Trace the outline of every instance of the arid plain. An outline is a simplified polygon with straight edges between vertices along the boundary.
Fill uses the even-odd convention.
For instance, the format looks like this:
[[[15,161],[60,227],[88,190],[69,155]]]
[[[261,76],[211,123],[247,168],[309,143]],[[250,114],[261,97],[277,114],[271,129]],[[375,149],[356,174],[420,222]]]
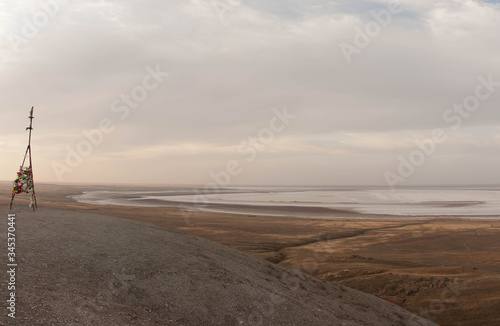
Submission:
[[[500,220],[476,220],[438,217],[423,219],[397,219],[381,216],[362,215],[357,213],[339,212],[343,217],[351,213],[352,219],[309,219],[286,217],[246,215],[205,212],[187,208],[169,207],[130,207],[106,205],[95,205],[79,203],[68,197],[89,190],[142,190],[136,186],[71,185],[37,184],[37,195],[40,208],[48,207],[95,213],[140,221],[178,230],[217,242],[280,265],[299,269],[317,277],[369,293],[394,303],[441,325],[500,325]],[[10,198],[9,184],[3,181],[0,194],[0,203],[7,206]],[[28,211],[26,196],[18,196],[15,202],[16,207],[25,206]],[[281,208],[286,211],[294,208]]]

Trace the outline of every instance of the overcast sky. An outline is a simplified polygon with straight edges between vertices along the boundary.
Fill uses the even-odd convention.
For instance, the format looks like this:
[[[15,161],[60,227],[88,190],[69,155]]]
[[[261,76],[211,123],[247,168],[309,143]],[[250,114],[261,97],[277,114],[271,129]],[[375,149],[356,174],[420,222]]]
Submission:
[[[500,184],[500,1],[402,0],[400,7],[384,0],[362,1],[340,0],[152,0],[138,1],[20,0],[0,2],[0,179],[13,180],[26,148],[29,107],[35,106],[33,149],[35,182],[64,182],[204,184],[218,176],[220,184],[329,185]],[[88,141],[85,132],[105,126],[101,137],[95,130]],[[437,127],[440,142],[429,141]],[[426,144],[425,150],[419,149],[418,142]],[[469,109],[457,107],[465,102]]]

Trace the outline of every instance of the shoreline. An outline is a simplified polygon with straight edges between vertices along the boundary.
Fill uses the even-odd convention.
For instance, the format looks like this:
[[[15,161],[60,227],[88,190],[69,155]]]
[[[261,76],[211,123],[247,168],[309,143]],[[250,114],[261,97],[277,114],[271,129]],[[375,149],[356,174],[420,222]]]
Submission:
[[[186,211],[237,215],[253,217],[257,216],[266,217],[279,217],[294,218],[308,220],[348,220],[350,219],[372,221],[396,221],[417,220],[434,220],[438,219],[455,220],[472,220],[481,221],[500,220],[500,215],[481,216],[469,215],[399,215],[377,214],[369,214],[341,209],[333,209],[317,207],[271,206],[263,206],[224,204],[210,204],[196,205],[183,202],[176,202],[172,201],[167,204],[152,204],[159,201],[152,200],[143,200],[151,203],[144,205],[137,204],[99,203],[90,203],[83,201],[76,201],[81,204],[99,207],[131,207],[148,209],[151,208],[166,208],[182,209]],[[297,210],[303,209],[303,215],[298,215]],[[315,216],[305,216],[313,214]]]
[[[304,219],[333,220],[342,220],[351,219],[375,221],[390,221],[399,220],[403,221],[412,219],[419,220],[445,219],[489,221],[490,220],[500,220],[500,215],[487,215],[483,216],[477,215],[407,215],[373,214],[360,212],[353,210],[322,207],[315,207],[279,205],[280,206],[266,205],[254,205],[207,203],[209,204],[194,204],[189,202],[169,201],[150,199],[140,200],[146,204],[104,203],[95,203],[83,201],[79,201],[72,198],[75,202],[83,204],[97,206],[137,207],[146,209],[149,208],[173,208],[182,209],[194,212],[199,212],[240,215],[245,216],[258,216],[281,217]]]
[[[482,195],[474,194],[469,198],[461,191],[452,195],[446,193],[431,201],[429,195],[415,194],[417,200],[407,199],[414,194],[391,194],[392,199],[383,193],[373,193],[358,189],[359,194],[345,199],[343,194],[313,191],[317,194],[310,197],[307,192],[287,190],[266,191],[259,189],[250,192],[246,189],[231,188],[222,188],[215,197],[198,193],[199,189],[191,189],[181,188],[176,190],[171,189],[167,190],[103,191],[86,191],[82,193],[71,195],[70,198],[81,203],[96,205],[108,205],[134,207],[174,207],[192,211],[204,211],[210,213],[268,216],[277,217],[292,217],[310,219],[347,219],[351,218],[362,219],[387,220],[401,219],[452,218],[482,220],[489,220],[500,219],[496,206],[500,211],[500,201],[495,196],[487,195],[485,199],[479,200]],[[323,201],[310,201],[316,196],[320,198],[337,198]],[[265,192],[276,197],[261,197]],[[238,196],[224,199],[223,195]],[[281,197],[293,192],[292,197]],[[361,196],[358,201],[351,201],[357,199],[356,196]]]

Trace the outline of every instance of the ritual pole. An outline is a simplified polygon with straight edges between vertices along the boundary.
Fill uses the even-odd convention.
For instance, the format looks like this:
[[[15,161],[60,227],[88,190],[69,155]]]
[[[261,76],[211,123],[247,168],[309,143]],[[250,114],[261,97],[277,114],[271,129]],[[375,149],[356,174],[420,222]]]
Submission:
[[[34,116],[33,113],[34,107],[32,107],[30,111],[30,115],[29,117],[30,121],[30,125],[25,129],[29,131],[29,136],[28,145],[20,169],[22,172],[27,157],[29,157],[29,168],[31,175],[32,196],[30,205],[33,209],[34,212],[37,208],[37,203],[35,189],[33,173],[32,158],[31,146],[31,142],[33,126],[33,120]],[[13,202],[16,194],[16,191],[14,187],[12,194],[10,205],[10,209],[12,209]]]

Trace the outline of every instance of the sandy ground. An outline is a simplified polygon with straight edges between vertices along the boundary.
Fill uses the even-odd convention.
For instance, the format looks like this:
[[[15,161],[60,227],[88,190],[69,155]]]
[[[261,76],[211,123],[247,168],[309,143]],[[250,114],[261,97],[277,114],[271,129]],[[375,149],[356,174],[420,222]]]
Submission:
[[[377,296],[427,318],[441,325],[500,325],[500,222],[457,219],[397,220],[361,220],[356,216],[349,220],[319,220],[239,215],[188,211],[174,207],[154,208],[99,206],[76,203],[65,196],[93,189],[110,189],[109,186],[61,186],[40,185],[38,189],[41,208],[55,207],[127,218],[175,229],[217,242],[279,265],[295,268],[325,280],[348,286]],[[0,203],[4,204],[8,197],[0,193]],[[21,199],[15,203],[23,204]]]

